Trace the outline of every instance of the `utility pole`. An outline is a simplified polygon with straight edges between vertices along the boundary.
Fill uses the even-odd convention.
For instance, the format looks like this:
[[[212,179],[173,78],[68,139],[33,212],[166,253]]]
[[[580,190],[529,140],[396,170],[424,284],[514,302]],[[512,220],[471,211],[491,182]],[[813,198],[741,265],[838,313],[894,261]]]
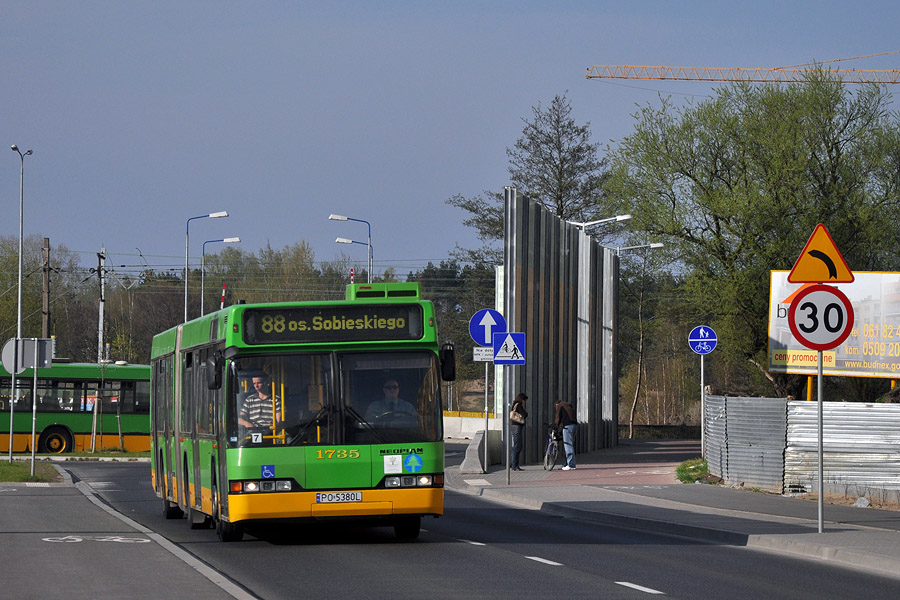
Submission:
[[[50,251],[49,238],[43,238],[43,269],[42,306],[42,338],[49,339],[50,319],[49,299],[50,295]]]
[[[104,313],[105,293],[105,282],[104,278],[105,262],[105,247],[101,247],[101,252],[97,253],[98,259],[98,268],[97,270],[100,283],[99,320],[98,318],[98,351],[97,360],[98,364],[102,362],[103,356]]]

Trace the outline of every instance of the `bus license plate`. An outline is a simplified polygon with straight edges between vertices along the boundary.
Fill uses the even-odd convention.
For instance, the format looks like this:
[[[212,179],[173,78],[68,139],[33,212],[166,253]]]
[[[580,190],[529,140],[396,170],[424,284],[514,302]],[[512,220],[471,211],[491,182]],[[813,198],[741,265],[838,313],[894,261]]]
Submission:
[[[362,502],[362,492],[327,492],[325,493],[316,493],[316,503],[334,503],[357,502]]]

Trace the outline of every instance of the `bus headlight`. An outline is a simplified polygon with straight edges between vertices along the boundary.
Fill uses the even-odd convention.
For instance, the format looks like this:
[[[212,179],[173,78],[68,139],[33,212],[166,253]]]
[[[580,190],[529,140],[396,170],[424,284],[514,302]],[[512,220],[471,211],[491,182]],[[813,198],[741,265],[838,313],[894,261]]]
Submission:
[[[384,483],[384,488],[431,487],[443,485],[442,476],[429,474],[416,476],[412,475],[398,476],[390,476],[385,478]]]
[[[264,480],[234,481],[230,482],[230,493],[236,493],[280,492],[289,492],[293,490],[292,480],[288,479],[280,479],[278,480]]]

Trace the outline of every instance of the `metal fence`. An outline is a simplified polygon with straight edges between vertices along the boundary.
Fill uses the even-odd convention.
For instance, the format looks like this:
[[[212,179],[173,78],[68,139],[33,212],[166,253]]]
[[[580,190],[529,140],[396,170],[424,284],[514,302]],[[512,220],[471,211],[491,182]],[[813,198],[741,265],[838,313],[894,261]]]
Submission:
[[[861,496],[879,492],[895,499],[900,488],[900,404],[876,404],[823,402],[823,482],[826,492]],[[818,436],[817,402],[792,401],[788,403],[788,419],[787,446],[785,452],[785,491],[799,493],[812,491],[817,488]]]
[[[778,398],[751,398],[710,396],[705,401],[705,455],[710,473],[720,477],[728,484],[759,488],[779,493],[807,493],[818,489],[818,406],[816,402],[794,401]],[[823,482],[825,491],[849,496],[878,495],[887,500],[896,500],[900,494],[900,405],[823,402]]]
[[[775,398],[752,398],[713,396],[707,395],[705,410],[705,450],[710,474],[719,476],[728,484],[782,493],[784,477],[784,456],[786,425],[785,399]]]

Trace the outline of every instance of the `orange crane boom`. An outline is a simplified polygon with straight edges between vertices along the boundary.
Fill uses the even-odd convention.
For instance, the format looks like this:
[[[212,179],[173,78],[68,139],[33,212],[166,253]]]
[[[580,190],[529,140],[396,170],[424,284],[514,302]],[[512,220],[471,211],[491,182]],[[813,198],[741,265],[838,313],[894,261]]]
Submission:
[[[595,65],[587,69],[586,79],[599,79],[603,78],[649,80],[698,81],[723,82],[727,81],[804,83],[808,81],[810,69],[793,67],[779,68],[723,68],[621,65]],[[877,83],[882,84],[900,84],[900,70],[896,69],[887,70],[871,69],[867,70],[851,69],[828,69],[828,72],[838,77],[843,84]]]

